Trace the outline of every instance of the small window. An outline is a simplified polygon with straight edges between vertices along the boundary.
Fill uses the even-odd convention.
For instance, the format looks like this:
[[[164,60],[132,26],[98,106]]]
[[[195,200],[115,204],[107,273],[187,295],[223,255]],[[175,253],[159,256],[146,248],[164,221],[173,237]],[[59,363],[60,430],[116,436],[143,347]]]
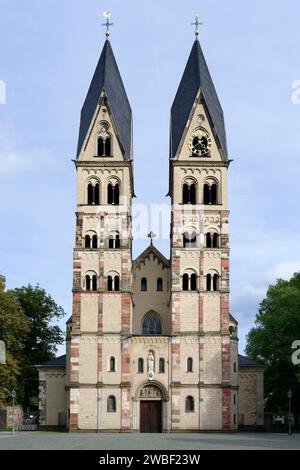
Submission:
[[[197,247],[197,236],[196,232],[190,232],[192,233],[186,232],[185,232],[183,236],[183,247],[186,248],[193,248]]]
[[[108,276],[107,281],[107,289],[108,291],[112,291],[113,289],[113,287],[112,276]]]
[[[93,275],[92,280],[92,289],[93,291],[97,291],[97,276],[95,275]]]
[[[91,289],[91,279],[89,275],[86,275],[85,277],[86,291],[90,291]]]
[[[164,358],[160,358],[159,361],[159,373],[165,373],[165,362]]]
[[[187,273],[185,273],[184,275],[183,273],[182,282],[182,287],[183,291],[188,291],[189,289],[189,277]]]
[[[116,412],[116,400],[115,396],[110,395],[107,399],[107,412]]]
[[[120,291],[120,279],[118,275],[117,274],[114,278],[114,290],[116,291]]]
[[[236,394],[233,395],[233,401],[235,405],[236,403]]]
[[[182,188],[182,198],[183,204],[196,204],[196,186],[193,182],[193,184],[184,184]]]
[[[191,373],[192,371],[193,373],[193,360],[190,356],[187,360],[187,372]]]
[[[87,201],[88,205],[99,205],[100,201],[100,188],[99,183],[97,183],[94,185],[91,183],[89,183],[87,189]]]
[[[206,279],[206,289],[207,291],[211,291],[211,274],[207,274]]]
[[[143,373],[144,371],[144,362],[143,358],[139,358],[138,361],[138,373]]]
[[[117,183],[114,185],[113,186],[110,182],[107,187],[107,202],[108,204],[119,205],[119,195],[120,191],[119,184]]]
[[[144,276],[141,280],[141,290],[142,292],[146,292],[147,290],[147,280]]]
[[[190,280],[190,285],[191,285],[190,287],[191,291],[196,291],[197,289],[197,276],[194,272],[193,274],[192,272]]]
[[[157,290],[158,292],[162,292],[163,290],[163,280],[162,278],[158,278],[157,281]]]
[[[85,238],[85,247],[86,249],[90,249],[91,247],[91,239],[89,235],[86,235]]]
[[[99,137],[98,140],[97,152],[97,156],[111,156],[111,139],[108,137],[105,139],[101,137]]]
[[[219,289],[219,278],[218,274],[214,274],[213,279],[213,289],[214,291],[218,291]]]
[[[219,235],[216,233],[214,233],[213,236],[213,242],[212,244],[213,248],[218,248],[219,246]]]
[[[112,232],[109,236],[108,241],[108,245],[109,249],[119,249],[120,247],[120,239],[119,232]]]
[[[92,240],[92,247],[93,249],[97,249],[98,247],[98,239],[97,235],[93,235]]]
[[[186,396],[185,409],[186,407],[186,412],[194,412],[194,398],[192,396],[188,396],[187,398]]]
[[[114,372],[116,371],[115,362],[115,357],[111,356],[113,357],[110,357],[110,366],[109,370],[110,372]]]
[[[233,367],[234,372],[236,372],[236,368],[237,370],[236,366],[236,362],[234,362]]]
[[[210,204],[210,186],[208,184],[204,184],[203,197],[203,201],[205,205]]]
[[[234,424],[236,424],[236,413],[234,413]]]
[[[211,248],[212,246],[211,233],[208,232],[206,235],[206,248]]]

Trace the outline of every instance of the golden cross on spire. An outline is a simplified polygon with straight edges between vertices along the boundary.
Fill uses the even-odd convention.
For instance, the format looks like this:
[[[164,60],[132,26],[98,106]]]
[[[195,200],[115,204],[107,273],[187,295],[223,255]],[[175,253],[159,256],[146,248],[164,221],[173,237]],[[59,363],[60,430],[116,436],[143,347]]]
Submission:
[[[199,22],[199,18],[198,13],[195,17],[195,22],[190,24],[193,26],[195,26],[195,35],[197,39],[198,37],[200,32],[199,31],[199,26],[203,24],[202,22]]]
[[[106,18],[106,22],[101,25],[106,27],[106,31],[105,33],[107,40],[110,35],[110,27],[114,25],[111,21],[110,23],[111,14],[112,13],[108,11],[104,11],[103,14],[104,18]]]

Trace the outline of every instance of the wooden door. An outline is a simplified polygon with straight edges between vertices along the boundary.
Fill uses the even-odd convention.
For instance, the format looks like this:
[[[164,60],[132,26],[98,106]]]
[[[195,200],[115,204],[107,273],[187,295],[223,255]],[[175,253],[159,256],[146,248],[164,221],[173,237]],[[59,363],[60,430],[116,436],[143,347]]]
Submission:
[[[140,401],[140,432],[145,433],[162,433],[162,415],[161,408],[162,410],[161,401]]]

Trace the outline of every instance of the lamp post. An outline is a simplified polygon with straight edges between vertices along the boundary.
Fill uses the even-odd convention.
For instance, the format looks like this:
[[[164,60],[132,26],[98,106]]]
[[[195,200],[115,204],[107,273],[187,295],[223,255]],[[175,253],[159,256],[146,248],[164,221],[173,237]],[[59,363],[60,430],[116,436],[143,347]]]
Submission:
[[[12,433],[14,436],[15,430],[15,403],[16,393],[15,389],[13,389],[11,394],[13,401],[13,408],[12,425]]]
[[[291,411],[291,400],[293,395],[291,390],[289,390],[287,394],[287,395],[289,402],[289,406],[288,423],[288,435],[292,435],[292,428]]]

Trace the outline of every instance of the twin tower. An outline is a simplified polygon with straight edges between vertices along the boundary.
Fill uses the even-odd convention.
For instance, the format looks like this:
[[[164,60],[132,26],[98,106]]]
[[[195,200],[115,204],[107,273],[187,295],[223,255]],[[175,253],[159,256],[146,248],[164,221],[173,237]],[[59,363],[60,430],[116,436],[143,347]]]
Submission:
[[[132,112],[110,42],[106,40],[82,110],[76,163],[77,176],[76,245],[74,251],[73,280],[73,314],[68,324],[67,347],[67,391],[68,427],[72,430],[163,432],[189,430],[233,430],[237,428],[238,378],[237,324],[229,312],[229,257],[227,183],[228,158],[223,113],[200,44],[197,38],[193,46],[171,110],[169,195],[172,203],[171,216],[170,259],[165,258],[152,244],[136,259],[132,260],[131,212],[133,195]]]

